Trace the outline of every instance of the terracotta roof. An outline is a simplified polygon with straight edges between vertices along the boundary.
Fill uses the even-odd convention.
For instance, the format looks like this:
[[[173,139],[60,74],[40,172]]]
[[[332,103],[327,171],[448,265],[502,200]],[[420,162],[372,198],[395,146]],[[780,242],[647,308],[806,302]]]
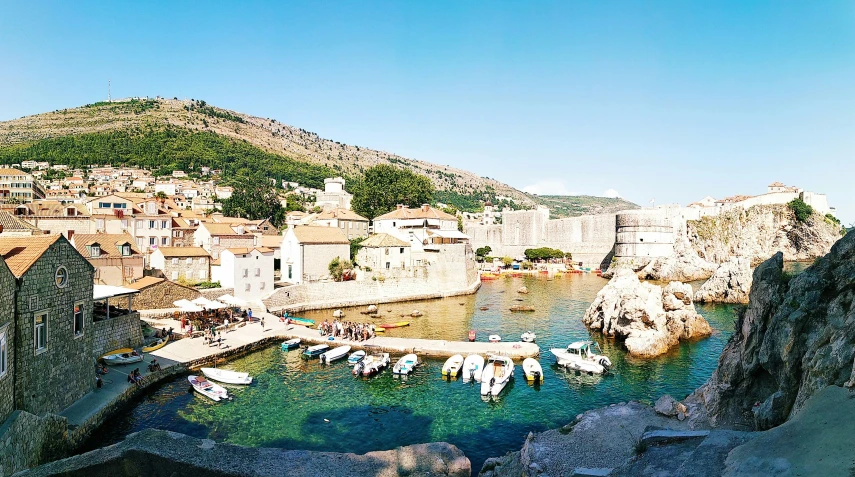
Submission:
[[[344,233],[337,227],[313,226],[298,226],[293,228],[294,234],[299,242],[305,244],[350,244]]]
[[[452,220],[456,221],[457,217],[432,207],[428,206],[424,206],[416,209],[411,209],[407,207],[402,207],[375,218],[374,220],[401,219],[427,219]]]
[[[13,274],[19,278],[45,253],[49,247],[62,237],[61,235],[41,235],[39,236],[17,237],[0,237],[0,255],[2,255]]]
[[[391,235],[386,233],[379,233],[369,237],[360,243],[363,247],[375,248],[378,247],[410,247],[410,244]]]
[[[0,225],[2,225],[2,230],[0,233],[7,231],[27,231],[36,234],[40,234],[42,233],[40,229],[20,219],[5,211],[0,211]]]
[[[200,247],[159,247],[158,250],[162,253],[164,257],[206,257],[210,256],[206,250]]]
[[[144,277],[129,285],[124,285],[125,287],[137,290],[141,290],[148,287],[165,281],[165,279],[148,276],[149,277]]]
[[[224,217],[212,217],[215,223],[230,224],[238,224],[236,225],[248,224],[250,221],[244,218],[230,217],[222,216]]]
[[[365,218],[351,210],[342,208],[336,208],[320,213],[316,218],[316,220],[330,220],[335,219],[357,221],[367,221],[370,219]]]
[[[227,224],[206,222],[202,224],[208,231],[212,236],[236,235],[240,235],[230,226]]]
[[[231,248],[225,249],[236,255],[241,254],[247,254],[254,250],[258,251],[262,253],[268,253],[273,252],[273,250],[265,247],[255,247],[251,248]]]
[[[72,242],[76,249],[86,258],[118,258],[122,256],[119,246],[127,244],[131,246],[131,256],[139,256],[141,253],[135,244],[134,238],[127,234],[75,234],[72,238]],[[92,257],[88,247],[96,243],[100,246],[101,252],[100,257]]]
[[[26,175],[28,174],[18,169],[6,168],[0,168],[0,176],[21,175]]]
[[[261,246],[269,248],[280,248],[283,237],[282,235],[260,235],[261,239]]]
[[[770,184],[769,183],[769,187],[784,187],[784,184],[776,181]]]

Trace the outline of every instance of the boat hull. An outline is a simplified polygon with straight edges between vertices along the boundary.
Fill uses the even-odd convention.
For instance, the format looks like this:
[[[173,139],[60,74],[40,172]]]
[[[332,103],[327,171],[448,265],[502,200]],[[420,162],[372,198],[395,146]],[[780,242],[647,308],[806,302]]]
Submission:
[[[247,385],[251,384],[253,378],[248,375],[248,373],[243,373],[225,370],[221,370],[216,368],[201,368],[200,370],[204,375],[208,379],[228,384]]]
[[[320,355],[320,359],[322,363],[326,363],[328,364],[344,358],[350,352],[351,346],[341,346],[325,352]]]
[[[533,358],[526,358],[523,363],[523,371],[527,381],[532,383],[543,382],[543,371],[541,366],[539,362]]]
[[[138,355],[126,355],[128,356],[120,355],[108,355],[103,357],[103,360],[108,364],[113,365],[117,365],[130,364],[135,363],[142,362],[143,358],[142,354]]]
[[[229,399],[228,393],[224,388],[199,376],[188,376],[188,380],[195,391],[210,399],[218,402],[224,399]]]
[[[289,340],[282,343],[281,345],[281,349],[282,351],[286,351],[298,348],[300,345],[300,340],[298,339],[292,339],[294,340]]]
[[[450,377],[456,377],[461,371],[464,360],[463,356],[458,354],[451,357],[447,360],[443,366],[442,371],[442,375]]]
[[[168,335],[166,338],[160,340],[155,344],[151,346],[142,348],[142,353],[146,353],[157,350],[163,347],[168,343],[169,339]]]
[[[414,354],[408,354],[403,357],[397,362],[393,368],[393,374],[398,375],[408,375],[412,373],[414,369],[417,364],[418,360],[417,356]]]
[[[473,380],[476,382],[481,382],[482,376],[484,369],[484,358],[479,355],[470,355],[464,360],[463,369],[463,377],[464,383]]]

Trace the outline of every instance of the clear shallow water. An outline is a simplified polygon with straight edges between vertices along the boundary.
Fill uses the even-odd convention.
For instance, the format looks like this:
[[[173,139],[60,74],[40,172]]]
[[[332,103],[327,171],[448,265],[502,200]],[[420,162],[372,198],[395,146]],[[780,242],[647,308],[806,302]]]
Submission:
[[[99,430],[86,446],[90,449],[117,442],[129,433],[151,427],[176,431],[197,437],[249,446],[362,453],[429,441],[447,441],[459,446],[470,459],[476,474],[484,460],[520,448],[527,433],[562,426],[586,410],[631,399],[653,401],[666,392],[680,399],[708,379],[733,328],[735,307],[723,305],[697,305],[716,332],[711,338],[682,344],[665,356],[647,361],[627,356],[619,344],[593,335],[614,362],[613,374],[602,376],[578,375],[556,368],[548,348],[565,347],[569,342],[591,336],[581,322],[582,315],[606,281],[591,274],[550,280],[531,278],[505,279],[486,282],[475,296],[380,306],[381,317],[371,319],[353,310],[346,310],[348,320],[380,323],[401,320],[399,315],[419,308],[426,316],[410,320],[413,326],[389,331],[388,336],[412,336],[465,341],[469,329],[477,330],[479,342],[496,332],[508,340],[516,340],[527,328],[537,333],[546,382],[536,388],[526,384],[518,362],[515,381],[505,389],[497,402],[482,402],[476,385],[441,380],[442,361],[429,360],[404,382],[387,372],[370,380],[353,377],[345,361],[328,366],[300,359],[298,351],[284,353],[273,347],[232,361],[225,367],[249,372],[256,380],[250,387],[233,387],[234,401],[217,404],[188,391],[186,377],[178,377],[149,392]],[[537,309],[531,313],[511,313],[508,308],[517,303],[530,304]],[[301,314],[314,319],[329,318],[330,310]],[[521,296],[515,291],[526,284],[531,294]]]

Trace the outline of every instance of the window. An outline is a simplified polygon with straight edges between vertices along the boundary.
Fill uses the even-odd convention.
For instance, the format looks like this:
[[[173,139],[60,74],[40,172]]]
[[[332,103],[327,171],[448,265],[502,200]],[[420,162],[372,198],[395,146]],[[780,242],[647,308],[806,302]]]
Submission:
[[[96,258],[100,257],[101,252],[100,245],[96,243],[90,246],[90,257],[92,258]]]
[[[179,258],[172,258],[171,263],[172,261],[172,265],[178,265],[179,263]]]
[[[141,229],[144,228],[144,221],[142,220],[137,220],[136,223],[136,227],[137,229]]]
[[[200,270],[198,273],[198,278],[203,280],[207,279],[207,271],[205,270]]]
[[[214,245],[219,245],[220,243],[220,238],[218,237],[213,237],[212,240]]]
[[[261,282],[259,288],[260,290],[264,290],[265,288],[265,282]]]
[[[101,208],[110,208],[111,206],[112,205],[108,202],[99,202],[98,207]]]
[[[404,249],[402,246],[400,249],[400,253],[402,254],[404,253]]]
[[[178,271],[173,271],[172,274],[172,279],[173,281],[178,279],[179,278],[179,274]]]
[[[245,286],[245,291],[249,292],[251,289],[251,285],[248,283],[246,283]]]
[[[34,315],[34,348],[37,353],[46,350],[47,334],[47,314],[44,313]]]
[[[155,246],[156,244],[156,238],[154,237],[150,237],[149,240],[149,245],[151,246]]]
[[[163,246],[167,246],[168,244],[168,237],[161,237],[161,245]]]
[[[105,225],[105,223],[104,219],[96,219],[96,228],[99,230],[103,230]]]
[[[205,265],[207,261],[206,257],[202,257],[199,259],[199,263]]]
[[[168,225],[168,221],[164,220],[162,220],[161,223],[161,227],[162,229],[166,229],[169,228]]]
[[[126,209],[127,204],[125,203],[113,203],[113,208],[116,209]]]
[[[68,272],[66,268],[61,266],[56,270],[55,277],[55,283],[58,288],[65,288],[68,284]]]
[[[122,219],[121,222],[121,228],[123,229],[127,229],[129,225],[129,221],[126,219]]]
[[[156,227],[156,221],[152,220],[149,220],[148,228],[151,229],[155,229]]]
[[[84,325],[83,302],[79,302],[74,305],[74,309],[73,332],[75,337],[82,336],[84,331]]]
[[[122,256],[130,256],[131,254],[131,248],[130,244],[126,244],[121,247],[121,252]]]
[[[390,262],[386,262],[385,264],[385,268],[388,269],[390,269]]]
[[[6,326],[0,332],[0,379],[7,374],[8,366],[8,348],[7,343]]]
[[[261,273],[260,268],[255,268],[255,277],[260,277]]]
[[[385,255],[389,255],[389,248],[386,248],[384,249]]]
[[[193,258],[191,257],[187,257],[186,260],[185,259],[187,265],[192,265],[193,261]]]
[[[248,269],[243,269],[243,270],[242,274],[243,278],[247,278],[248,276]]]

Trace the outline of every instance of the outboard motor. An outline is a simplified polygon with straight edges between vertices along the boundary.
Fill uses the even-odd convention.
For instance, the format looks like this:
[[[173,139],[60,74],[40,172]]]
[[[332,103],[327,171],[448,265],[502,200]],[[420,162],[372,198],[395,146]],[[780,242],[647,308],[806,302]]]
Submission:
[[[599,363],[604,369],[607,373],[610,370],[611,364],[609,360],[607,358],[603,357],[604,358],[600,358]]]
[[[493,379],[492,377],[490,381],[490,385],[491,389],[495,384],[495,382],[496,380],[494,376]]]
[[[541,378],[541,373],[537,371],[536,370],[533,374],[536,382],[539,382]]]

